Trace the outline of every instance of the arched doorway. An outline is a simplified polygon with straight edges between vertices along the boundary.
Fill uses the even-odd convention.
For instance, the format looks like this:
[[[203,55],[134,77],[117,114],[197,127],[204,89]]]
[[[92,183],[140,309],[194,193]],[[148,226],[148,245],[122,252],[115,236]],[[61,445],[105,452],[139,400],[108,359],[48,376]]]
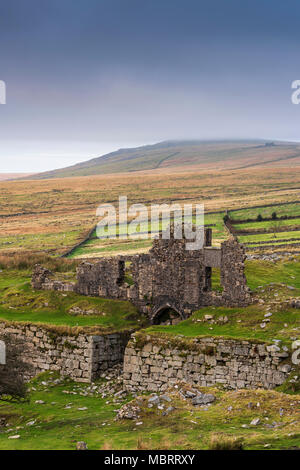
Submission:
[[[153,318],[153,324],[158,325],[158,324],[163,325],[174,325],[182,321],[182,318],[179,312],[176,311],[176,310],[169,306],[164,306],[166,307],[163,307],[157,311]]]

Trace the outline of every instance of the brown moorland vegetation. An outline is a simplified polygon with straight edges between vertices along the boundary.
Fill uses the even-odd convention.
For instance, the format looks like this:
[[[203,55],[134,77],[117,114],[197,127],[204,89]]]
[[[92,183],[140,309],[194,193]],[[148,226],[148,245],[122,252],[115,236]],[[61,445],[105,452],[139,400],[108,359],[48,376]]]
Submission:
[[[0,181],[0,254],[13,254],[25,251],[44,252],[57,255],[61,254],[85,237],[92,226],[97,222],[96,209],[99,204],[110,202],[117,204],[119,195],[128,195],[128,204],[140,202],[145,204],[171,202],[197,202],[204,203],[206,212],[220,211],[230,209],[300,200],[300,167],[284,167],[276,168],[265,166],[235,170],[227,170],[217,171],[191,166],[142,171],[131,173],[100,175],[59,179],[28,181]]]

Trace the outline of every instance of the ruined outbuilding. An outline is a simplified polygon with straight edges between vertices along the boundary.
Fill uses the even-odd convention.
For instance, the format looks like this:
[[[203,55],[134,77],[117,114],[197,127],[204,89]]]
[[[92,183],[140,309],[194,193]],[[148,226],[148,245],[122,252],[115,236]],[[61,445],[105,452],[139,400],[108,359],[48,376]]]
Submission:
[[[77,283],[66,283],[53,279],[53,274],[38,264],[35,268],[32,279],[32,286],[36,289],[47,289],[65,291],[73,291],[83,295],[125,300],[129,300],[137,306],[139,310],[147,315],[152,323],[171,322],[186,318],[195,310],[201,307],[210,305],[241,306],[247,305],[250,301],[250,295],[244,272],[245,251],[242,245],[232,238],[222,243],[221,248],[215,248],[211,246],[212,238],[211,228],[205,228],[204,247],[196,250],[186,250],[186,238],[176,239],[172,233],[170,239],[157,238],[153,241],[153,245],[149,253],[127,257],[122,256],[102,259],[96,262],[83,262],[77,269]],[[211,291],[211,276],[212,268],[219,268],[222,292]],[[132,285],[125,283],[125,267],[129,262],[132,279]]]

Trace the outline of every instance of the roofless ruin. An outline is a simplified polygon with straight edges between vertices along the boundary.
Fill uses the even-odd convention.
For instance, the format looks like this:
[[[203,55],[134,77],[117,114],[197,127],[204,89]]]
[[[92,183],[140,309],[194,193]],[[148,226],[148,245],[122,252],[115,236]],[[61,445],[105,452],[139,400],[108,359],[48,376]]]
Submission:
[[[36,265],[32,279],[32,288],[63,291],[73,291],[86,296],[99,296],[113,299],[130,300],[139,310],[147,315],[152,323],[173,322],[187,318],[193,311],[204,306],[214,305],[219,306],[244,306],[250,302],[250,295],[244,272],[245,250],[233,237],[222,243],[221,248],[212,247],[212,232],[210,228],[205,228],[204,246],[200,249],[190,251],[185,249],[186,239],[175,239],[172,230],[170,239],[159,238],[154,240],[151,250],[146,254],[131,256],[122,256],[101,259],[96,262],[83,262],[77,269],[77,283],[68,283],[55,280],[52,273],[40,265]],[[211,285],[211,278],[212,268],[219,268],[222,291],[218,293],[213,291]],[[125,282],[125,268],[127,263],[131,263],[132,286]]]

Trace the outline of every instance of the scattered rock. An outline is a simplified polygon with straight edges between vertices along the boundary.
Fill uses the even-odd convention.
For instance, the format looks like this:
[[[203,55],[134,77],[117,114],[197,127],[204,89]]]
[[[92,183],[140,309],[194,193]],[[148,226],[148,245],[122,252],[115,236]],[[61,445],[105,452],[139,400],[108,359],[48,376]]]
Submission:
[[[171,406],[167,408],[162,414],[163,416],[167,415],[173,411],[175,410],[175,408]]]
[[[187,398],[192,398],[196,397],[197,394],[194,392],[188,390],[184,392],[184,396]]]
[[[204,316],[205,321],[208,321],[213,320],[214,316],[213,318],[213,315],[207,315],[209,314],[205,315]]]
[[[157,405],[161,404],[160,403],[160,400],[158,396],[159,395],[155,395],[151,397],[150,397],[148,401],[148,404]]]
[[[35,424],[37,422],[35,420],[31,420],[33,421],[28,421],[30,422],[26,423],[26,426],[31,426]]]
[[[268,345],[267,347],[266,345],[266,350],[269,352],[278,352],[280,351],[280,347],[276,345]]]
[[[132,403],[128,403],[124,405],[118,410],[116,419],[138,419],[139,416],[141,411],[139,407],[136,405]]]
[[[76,450],[87,450],[88,448],[87,443],[83,441],[80,441],[76,443]]]
[[[171,398],[167,395],[162,395],[161,394],[160,399],[168,402],[171,402]]]
[[[250,425],[255,426],[259,424],[260,424],[260,418],[257,418],[253,419],[250,423]]]
[[[192,404],[195,405],[205,405],[211,403],[215,401],[215,396],[211,394],[201,394],[203,393],[199,394],[195,397],[192,400]]]

